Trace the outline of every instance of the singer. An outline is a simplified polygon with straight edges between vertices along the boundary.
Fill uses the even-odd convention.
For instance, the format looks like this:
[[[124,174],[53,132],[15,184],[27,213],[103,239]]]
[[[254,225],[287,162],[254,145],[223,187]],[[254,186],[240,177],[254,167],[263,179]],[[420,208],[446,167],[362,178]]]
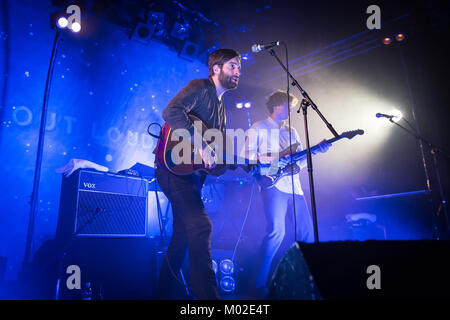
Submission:
[[[173,211],[173,234],[160,273],[156,291],[158,299],[166,299],[173,298],[172,291],[178,280],[173,276],[178,274],[187,250],[189,258],[193,292],[197,299],[220,299],[215,274],[212,268],[211,245],[210,238],[212,230],[212,226],[201,197],[201,190],[206,177],[205,174],[194,174],[179,176],[172,173],[159,164],[155,162],[155,175],[161,188],[171,203]],[[192,114],[198,117],[210,128],[216,128],[225,133],[225,113],[223,95],[226,91],[237,88],[241,72],[241,59],[239,53],[231,49],[220,49],[211,53],[208,60],[209,78],[192,80],[171,100],[163,112],[163,118],[173,130],[184,128],[195,134],[193,126],[187,115]],[[206,150],[201,154],[205,167],[212,169],[215,165],[216,159],[214,153]]]

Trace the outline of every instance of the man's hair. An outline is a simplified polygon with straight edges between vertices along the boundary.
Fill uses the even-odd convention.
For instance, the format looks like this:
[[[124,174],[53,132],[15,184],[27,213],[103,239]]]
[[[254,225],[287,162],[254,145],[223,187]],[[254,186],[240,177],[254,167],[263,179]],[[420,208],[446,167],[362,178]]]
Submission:
[[[270,114],[272,114],[275,106],[279,106],[282,105],[287,104],[287,91],[277,90],[272,93],[267,97],[267,101],[266,105]],[[298,102],[298,100],[293,94],[289,94],[289,100],[290,106],[295,106]]]
[[[214,74],[213,67],[214,65],[218,65],[222,66],[227,61],[236,57],[238,57],[240,62],[241,56],[240,58],[240,53],[232,49],[218,49],[210,54],[208,59],[209,77],[210,77]]]

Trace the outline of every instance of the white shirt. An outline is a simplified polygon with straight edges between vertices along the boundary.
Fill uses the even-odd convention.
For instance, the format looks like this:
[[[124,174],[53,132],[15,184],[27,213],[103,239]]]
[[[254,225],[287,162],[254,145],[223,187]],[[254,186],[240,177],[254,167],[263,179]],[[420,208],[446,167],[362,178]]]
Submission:
[[[289,147],[289,133],[287,121],[280,122],[280,127],[270,116],[264,120],[254,123],[249,131],[248,137],[241,152],[241,156],[249,159],[254,160],[263,155],[270,153],[277,153],[282,151]],[[292,193],[292,179],[290,175],[279,178],[275,186],[278,190],[285,193]],[[298,142],[299,146],[297,150],[293,150],[294,153],[302,150],[300,140],[297,131],[292,127],[291,132],[292,145]],[[294,174],[294,192],[299,195],[303,195],[303,191],[300,182],[299,174]]]

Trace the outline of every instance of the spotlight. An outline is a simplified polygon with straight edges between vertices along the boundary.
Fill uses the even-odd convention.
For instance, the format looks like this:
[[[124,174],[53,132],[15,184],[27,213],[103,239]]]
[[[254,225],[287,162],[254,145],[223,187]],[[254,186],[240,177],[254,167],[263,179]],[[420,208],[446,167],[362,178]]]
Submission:
[[[58,27],[59,29],[63,29],[67,28],[72,31],[72,32],[77,33],[81,31],[81,25],[79,21],[75,21],[71,22],[70,21],[71,18],[68,19],[67,14],[60,12],[53,12],[50,16],[52,29],[53,28]],[[74,20],[76,19],[71,19]]]
[[[60,17],[57,21],[57,26],[60,28],[66,28],[68,24],[68,20],[64,17]]]
[[[171,33],[170,35],[174,38],[181,40],[185,40],[189,35],[190,28],[191,28],[189,24],[187,23],[181,23],[177,21],[176,21],[171,31]]]
[[[382,41],[384,45],[388,45],[392,43],[392,38],[390,37],[384,37]]]
[[[395,39],[399,42],[403,41],[405,38],[405,34],[401,33],[399,33],[395,35]]]
[[[234,271],[234,263],[229,259],[225,259],[221,261],[219,266],[220,270],[223,274],[232,274]]]
[[[213,52],[219,49],[220,47],[220,42],[217,40],[216,40],[213,45],[212,45],[206,50],[209,56],[212,52]]]
[[[392,119],[392,121],[397,122],[401,120],[403,116],[402,112],[400,110],[396,109],[392,110],[389,114],[395,116]]]
[[[180,50],[179,56],[187,60],[192,61],[194,60],[198,53],[200,49],[199,45],[189,41],[185,41],[184,45],[181,51]]]
[[[234,291],[235,289],[236,284],[234,279],[232,277],[228,276],[224,276],[220,281],[220,288],[225,292],[230,293]]]
[[[241,102],[237,103],[236,104],[236,108],[238,109],[242,109],[243,107],[243,103]]]
[[[246,66],[253,65],[255,62],[254,56],[252,52],[248,52],[246,53],[242,53],[241,56],[242,61],[243,65],[248,65]]]
[[[76,22],[73,22],[71,26],[71,30],[76,33],[77,33],[81,30],[81,26],[80,23]]]
[[[154,12],[150,11],[149,14],[149,20],[151,24],[155,27],[154,34],[155,37],[159,37],[160,38],[164,36],[166,32],[164,25],[165,19],[165,14],[160,12]]]
[[[150,23],[144,23],[138,22],[136,26],[131,35],[131,39],[142,43],[143,44],[148,45],[151,39],[155,29],[154,25]]]
[[[244,105],[244,107],[248,109],[251,108],[251,102],[246,102]]]

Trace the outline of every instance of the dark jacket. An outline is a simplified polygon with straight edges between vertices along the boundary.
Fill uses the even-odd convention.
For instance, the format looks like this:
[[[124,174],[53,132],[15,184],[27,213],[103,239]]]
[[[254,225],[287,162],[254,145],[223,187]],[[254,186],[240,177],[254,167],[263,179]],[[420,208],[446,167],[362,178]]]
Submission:
[[[193,135],[193,125],[186,115],[190,114],[194,115],[204,122],[207,127],[218,129],[223,132],[225,131],[225,112],[223,100],[219,101],[213,81],[210,79],[196,79],[191,81],[172,99],[164,110],[162,115],[164,120],[168,123],[170,127],[174,130],[181,128],[187,129]]]

